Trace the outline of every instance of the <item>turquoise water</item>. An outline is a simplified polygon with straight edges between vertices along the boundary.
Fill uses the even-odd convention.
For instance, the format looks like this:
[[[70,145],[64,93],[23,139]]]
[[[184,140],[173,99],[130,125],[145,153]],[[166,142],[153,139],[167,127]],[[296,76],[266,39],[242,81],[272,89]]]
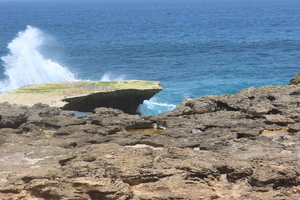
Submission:
[[[300,59],[300,0],[264,0],[260,1],[242,0],[231,0],[227,1],[217,0],[187,0],[165,1],[121,0],[107,1],[0,1],[0,55],[2,59],[0,63],[0,82],[1,92],[8,91],[26,84],[55,81],[82,79],[89,80],[118,80],[137,79],[161,81],[164,90],[149,101],[145,102],[139,109],[143,114],[155,114],[169,110],[180,103],[185,98],[197,98],[207,94],[233,94],[246,87],[266,85],[288,84],[289,80],[299,73]]]

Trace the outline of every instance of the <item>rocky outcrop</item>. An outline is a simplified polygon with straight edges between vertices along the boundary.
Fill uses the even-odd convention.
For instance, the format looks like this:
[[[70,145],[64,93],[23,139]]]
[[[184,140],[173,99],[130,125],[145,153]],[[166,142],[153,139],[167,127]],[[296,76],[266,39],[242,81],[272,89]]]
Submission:
[[[288,86],[268,86],[245,89],[233,95],[206,96],[196,99],[186,99],[172,111],[155,116],[143,116],[127,114],[120,110],[109,108],[98,108],[89,116],[77,116],[43,104],[37,104],[32,107],[17,107],[6,104],[0,104],[1,127],[0,132],[0,199],[150,199],[281,199],[300,199],[299,163],[300,149],[300,115],[299,103],[300,87],[296,85]],[[149,129],[159,129],[164,131],[159,134],[144,134]]]
[[[297,75],[297,76],[290,80],[290,85],[296,85],[300,83],[300,74]]]
[[[57,107],[68,110],[87,112],[91,112],[98,107],[109,107],[119,109],[130,114],[135,114],[138,107],[145,100],[149,99],[162,90],[160,86],[161,82],[151,81],[146,81],[129,80],[125,81],[109,81],[91,82],[87,81],[65,82],[46,83],[26,86],[10,92],[2,94],[0,94],[0,103],[7,102],[14,104],[30,106],[39,103],[47,104],[53,107]]]
[[[61,108],[67,110],[79,111],[84,112],[92,112],[95,108],[99,107],[103,107],[119,109],[127,113],[132,114],[136,114],[138,106],[143,103],[144,100],[148,100],[156,94],[162,90],[160,89],[150,89],[146,90],[130,89],[119,89],[121,90],[106,92],[101,92],[94,94],[81,97],[75,97],[62,100],[68,103]]]

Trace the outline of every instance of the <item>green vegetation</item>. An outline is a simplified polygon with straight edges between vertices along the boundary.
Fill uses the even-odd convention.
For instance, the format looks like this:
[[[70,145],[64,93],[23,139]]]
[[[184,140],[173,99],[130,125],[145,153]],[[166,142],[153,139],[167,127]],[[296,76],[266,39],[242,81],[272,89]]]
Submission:
[[[156,85],[159,83],[156,81],[144,81],[134,80],[132,80],[127,81],[103,81],[95,82],[91,82],[90,85],[104,86],[108,86],[123,85],[127,84],[130,85],[136,85],[145,86],[152,85]]]
[[[110,87],[113,89],[117,90],[130,89],[128,88],[147,89],[142,87],[157,86],[161,85],[160,84],[160,82],[154,81],[147,81],[133,80],[129,80],[127,81],[105,81],[93,82],[89,83],[89,85],[102,86],[106,87]]]
[[[47,93],[54,92],[60,90],[68,89],[69,87],[64,86],[60,84],[45,84],[38,87],[32,88],[22,88],[18,89],[15,93]]]
[[[46,83],[42,84],[32,85],[26,86],[15,91],[14,93],[35,93],[33,94],[42,93],[58,93],[62,91],[62,90],[83,89],[90,89],[100,87],[99,89],[107,87],[107,89],[111,91],[118,90],[136,89],[139,90],[153,89],[159,87],[160,83],[161,82],[153,81],[148,81],[132,80],[129,80],[125,81],[106,81],[92,82],[86,81],[68,82]]]
[[[300,82],[300,74],[297,75],[297,76],[290,80],[290,85],[298,85]]]
[[[102,81],[98,82],[90,82],[89,85],[102,86],[113,86],[117,84],[119,82],[117,81]]]

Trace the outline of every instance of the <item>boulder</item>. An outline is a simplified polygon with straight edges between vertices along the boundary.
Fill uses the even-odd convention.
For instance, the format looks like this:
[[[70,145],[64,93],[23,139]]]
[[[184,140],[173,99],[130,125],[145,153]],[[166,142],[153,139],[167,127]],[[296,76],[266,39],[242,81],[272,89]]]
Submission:
[[[26,110],[26,109],[18,107],[13,107],[7,103],[3,103],[0,107],[0,128],[17,128],[23,123],[27,121],[28,116]]]

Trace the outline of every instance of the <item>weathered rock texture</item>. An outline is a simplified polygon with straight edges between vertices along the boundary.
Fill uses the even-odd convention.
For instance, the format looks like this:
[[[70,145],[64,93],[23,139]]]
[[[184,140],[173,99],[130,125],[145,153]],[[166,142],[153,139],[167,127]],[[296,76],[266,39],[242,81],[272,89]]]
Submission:
[[[297,76],[290,80],[290,85],[296,85],[300,83],[300,74],[297,75]]]
[[[209,199],[300,199],[300,193],[300,147],[300,112],[299,103],[300,87],[295,85],[288,86],[268,86],[257,88],[248,88],[234,95],[205,96],[198,99],[187,99],[172,111],[156,116],[147,116],[129,115],[119,110],[108,108],[97,108],[90,116],[76,116],[42,104],[37,104],[32,107],[14,107],[8,104],[0,104],[0,199],[81,199],[91,200],[102,199]],[[145,129],[154,127],[166,129],[162,134],[144,134],[140,132],[129,132],[133,129]]]
[[[130,114],[135,114],[138,107],[145,100],[149,99],[162,90],[160,86],[161,82],[149,81],[127,80],[128,81],[109,81],[91,82],[87,81],[65,82],[46,83],[33,85],[29,85],[7,93],[0,94],[0,103],[6,102],[22,105],[31,106],[37,103],[42,103],[47,104],[53,107],[58,107],[66,110],[70,110],[88,112],[92,112],[97,107],[109,107],[119,109]]]

